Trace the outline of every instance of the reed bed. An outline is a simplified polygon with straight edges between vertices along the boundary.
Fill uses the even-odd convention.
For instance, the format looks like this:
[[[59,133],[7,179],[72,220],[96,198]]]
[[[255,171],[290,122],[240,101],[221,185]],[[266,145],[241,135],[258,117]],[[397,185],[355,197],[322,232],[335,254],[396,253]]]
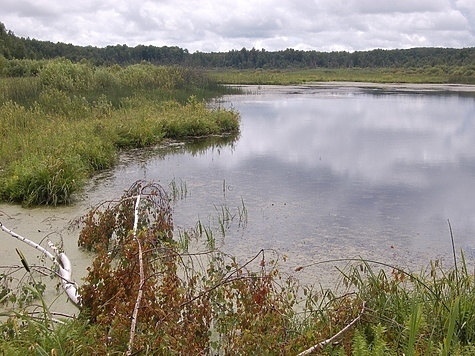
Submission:
[[[113,167],[119,149],[152,146],[167,138],[178,139],[188,137],[239,132],[239,117],[236,112],[218,108],[210,109],[205,102],[205,98],[225,89],[214,84],[202,73],[190,69],[177,67],[159,67],[145,64],[122,67],[97,68],[85,63],[75,63],[65,60],[55,60],[44,63],[37,76],[0,79],[0,138],[0,199],[30,205],[46,204],[53,205],[70,203],[74,195],[94,172]]]

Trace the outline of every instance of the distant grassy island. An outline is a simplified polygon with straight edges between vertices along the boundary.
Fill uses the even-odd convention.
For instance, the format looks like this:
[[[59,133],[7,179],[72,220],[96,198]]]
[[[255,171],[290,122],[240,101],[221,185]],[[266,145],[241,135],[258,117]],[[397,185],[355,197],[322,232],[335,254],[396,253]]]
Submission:
[[[475,84],[475,79],[474,72],[456,67],[451,68],[447,67],[443,69],[439,67],[423,67],[419,68],[342,68],[290,69],[284,70],[270,69],[266,70],[258,69],[247,69],[243,70],[229,69],[208,70],[209,76],[218,83],[229,84],[283,85],[294,85],[315,82],[343,81],[350,82],[393,83],[402,83],[421,84],[425,83],[436,84]]]

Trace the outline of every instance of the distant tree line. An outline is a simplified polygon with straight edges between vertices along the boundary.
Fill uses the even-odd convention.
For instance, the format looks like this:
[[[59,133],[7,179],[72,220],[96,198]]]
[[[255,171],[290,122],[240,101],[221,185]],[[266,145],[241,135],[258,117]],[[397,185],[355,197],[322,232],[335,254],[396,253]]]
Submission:
[[[205,68],[259,69],[316,68],[401,68],[436,66],[475,66],[475,48],[420,48],[387,50],[379,49],[364,51],[348,52],[344,51],[332,52],[307,51],[291,49],[276,51],[257,50],[255,48],[208,53],[200,52],[190,53],[185,49],[174,46],[164,46],[160,47],[140,45],[133,47],[122,45],[109,46],[102,48],[90,46],[81,46],[19,37],[9,30],[0,21],[0,57],[8,60],[17,59],[41,60],[62,57],[75,62],[87,60],[96,65],[110,65],[115,64],[122,65],[135,64],[144,61],[161,65],[181,65]]]

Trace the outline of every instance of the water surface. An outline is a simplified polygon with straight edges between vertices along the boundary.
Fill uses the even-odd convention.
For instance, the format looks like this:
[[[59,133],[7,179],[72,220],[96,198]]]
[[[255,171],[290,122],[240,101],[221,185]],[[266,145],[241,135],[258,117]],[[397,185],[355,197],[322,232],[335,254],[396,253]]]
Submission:
[[[262,248],[275,250],[288,256],[288,272],[299,265],[332,259],[361,257],[414,268],[426,265],[431,260],[442,257],[450,264],[451,246],[448,218],[452,225],[457,250],[462,247],[470,260],[475,256],[474,234],[475,230],[475,102],[471,87],[464,91],[453,91],[453,87],[390,86],[376,88],[371,85],[327,84],[315,86],[281,87],[246,87],[248,94],[223,97],[216,105],[232,107],[240,112],[242,120],[240,137],[197,141],[176,145],[125,153],[116,169],[105,173],[88,188],[84,200],[72,212],[77,215],[94,202],[118,197],[137,179],[155,180],[167,187],[172,180],[187,193],[174,203],[174,219],[177,231],[193,227],[198,220],[212,228],[220,246],[244,260],[252,256]],[[220,226],[223,210],[234,216],[222,237]],[[316,269],[309,278],[319,281],[322,277]],[[248,219],[238,219],[245,206]],[[77,237],[67,245],[74,249]],[[71,208],[65,208],[68,215]]]
[[[273,248],[293,256],[294,262],[346,257],[376,258],[386,262],[424,264],[432,259],[451,256],[451,245],[448,218],[452,224],[457,248],[464,248],[469,257],[474,255],[475,209],[475,101],[471,93],[423,89],[416,87],[382,88],[329,85],[301,87],[248,87],[249,94],[222,98],[220,105],[232,107],[241,113],[242,121],[240,138],[228,144],[213,145],[207,149],[196,149],[193,143],[147,153],[145,158],[134,155],[116,171],[107,183],[113,190],[127,186],[136,179],[158,180],[165,184],[173,180],[186,183],[187,197],[175,204],[175,223],[182,228],[191,227],[198,220],[216,224],[223,205],[236,213],[243,200],[248,213],[247,225],[243,228],[236,223],[227,232],[222,246],[231,252],[249,255],[261,248]]]

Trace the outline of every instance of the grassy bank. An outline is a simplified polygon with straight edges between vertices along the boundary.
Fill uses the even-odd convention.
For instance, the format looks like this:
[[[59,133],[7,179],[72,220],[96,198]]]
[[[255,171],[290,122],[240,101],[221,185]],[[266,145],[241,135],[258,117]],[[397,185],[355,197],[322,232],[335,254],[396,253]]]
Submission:
[[[0,327],[0,349],[9,355],[39,354],[76,355],[110,354],[173,355],[221,354],[226,355],[286,355],[311,354],[333,355],[472,355],[475,350],[475,281],[464,255],[455,253],[451,266],[443,266],[441,261],[435,261],[418,273],[385,263],[360,259],[347,259],[317,262],[339,266],[340,282],[333,290],[300,285],[297,280],[279,273],[279,266],[285,258],[274,251],[262,250],[247,261],[240,261],[215,249],[214,234],[220,231],[214,227],[200,224],[178,236],[173,236],[173,223],[169,199],[163,188],[154,183],[136,182],[119,201],[105,202],[93,208],[80,221],[79,245],[94,252],[96,256],[80,289],[82,308],[78,317],[57,319],[44,303],[38,308],[25,308],[25,295],[29,296],[28,302],[41,301],[42,289],[40,268],[23,260],[22,264],[27,270],[26,277],[15,279],[12,273],[0,280],[0,301],[16,308],[14,312],[5,312]],[[198,247],[199,254],[188,250],[189,246]],[[312,265],[296,267],[297,273]],[[18,289],[13,288],[14,282],[19,282]]]
[[[186,137],[238,132],[239,118],[236,112],[219,109],[208,109],[204,100],[225,90],[212,82],[202,72],[178,67],[160,67],[144,64],[125,67],[96,68],[86,63],[75,64],[65,60],[46,61],[36,70],[36,76],[0,79],[0,198],[5,201],[20,202],[27,205],[46,204],[52,205],[69,203],[74,195],[94,172],[113,166],[118,149],[154,145],[166,139],[181,139]],[[23,65],[27,66],[36,63],[27,61]]]
[[[286,85],[299,84],[311,82],[340,81],[368,82],[379,83],[454,83],[475,84],[475,71],[471,68],[461,67],[437,66],[439,67],[405,68],[372,69],[364,68],[334,69],[321,68],[300,70],[221,70],[209,71],[210,77],[219,83],[232,84],[259,84]]]

